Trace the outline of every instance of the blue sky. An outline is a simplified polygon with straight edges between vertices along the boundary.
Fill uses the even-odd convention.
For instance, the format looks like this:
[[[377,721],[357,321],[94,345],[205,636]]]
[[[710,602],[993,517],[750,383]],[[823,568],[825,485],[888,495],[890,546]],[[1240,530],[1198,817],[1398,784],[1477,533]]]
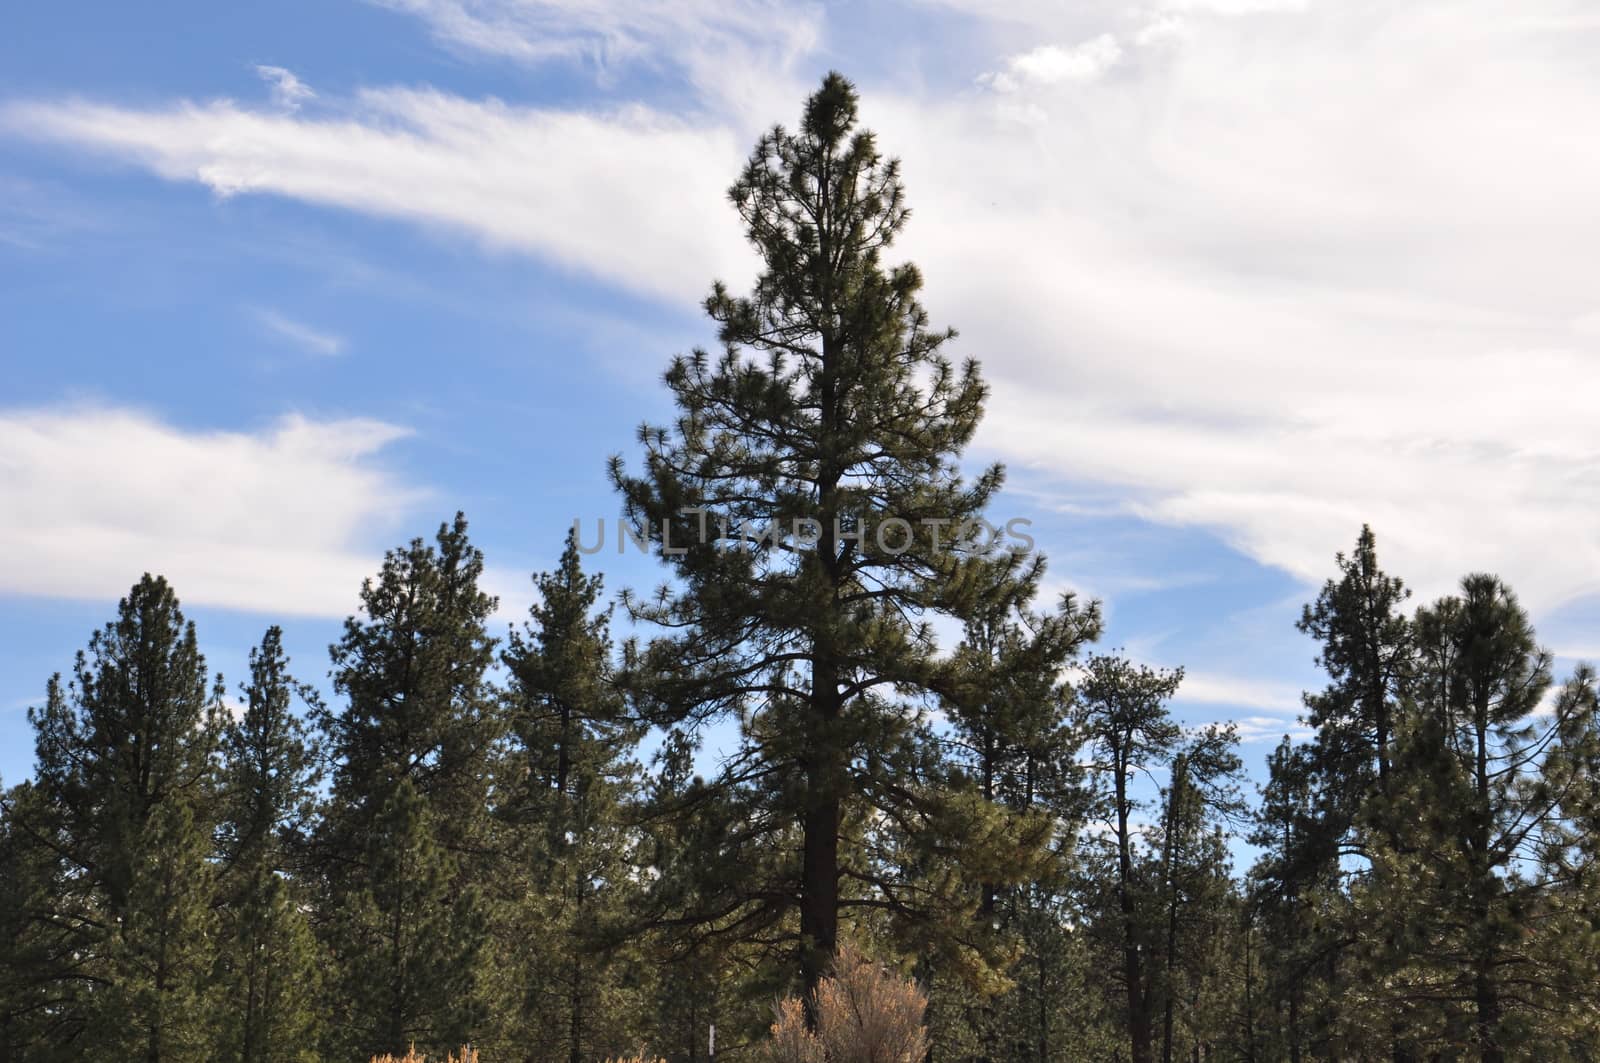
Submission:
[[[509,619],[526,607],[529,572],[551,565],[571,520],[615,517],[605,458],[634,455],[633,427],[668,412],[659,375],[671,355],[712,338],[696,304],[715,276],[741,288],[754,273],[722,194],[760,130],[787,121],[827,68],[856,79],[886,151],[903,156],[915,216],[902,248],[924,268],[933,320],[959,327],[958,353],[980,357],[996,393],[971,460],[1009,463],[1003,515],[1031,518],[1054,582],[1106,601],[1109,645],[1190,673],[1179,707],[1188,721],[1242,720],[1252,767],[1294,722],[1299,688],[1319,682],[1293,619],[1367,520],[1390,567],[1431,598],[1468,570],[1496,570],[1518,588],[1563,666],[1600,652],[1600,464],[1593,410],[1600,378],[1600,292],[1593,278],[1600,156],[1585,133],[1600,105],[1600,20],[1577,2],[1336,4],[1329,0],[1169,0],[1002,4],[666,0],[605,6],[566,0],[325,0],[269,4],[22,5],[0,40],[0,499],[0,779],[19,781],[32,763],[25,712],[143,570],[172,578],[215,665],[235,681],[266,624],[281,622],[303,678],[325,681],[327,646],[384,549],[466,510]],[[605,556],[609,588],[651,586],[662,574],[645,560]]]

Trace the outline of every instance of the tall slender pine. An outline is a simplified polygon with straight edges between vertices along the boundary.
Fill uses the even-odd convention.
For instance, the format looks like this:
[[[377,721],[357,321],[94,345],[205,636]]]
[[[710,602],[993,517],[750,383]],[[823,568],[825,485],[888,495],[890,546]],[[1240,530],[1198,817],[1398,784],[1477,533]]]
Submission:
[[[777,128],[764,136],[729,194],[764,265],[749,297],[735,297],[719,282],[705,304],[724,348],[717,358],[702,351],[674,360],[665,377],[679,411],[671,428],[643,428],[644,469],[634,476],[615,458],[612,474],[635,530],[646,534],[679,583],[651,599],[625,598],[635,618],[665,628],[663,636],[628,653],[626,678],[643,710],[659,726],[692,729],[718,719],[742,720],[749,744],[712,792],[744,791],[751,814],[723,845],[749,844],[798,822],[795,860],[774,849],[747,862],[753,872],[706,895],[699,915],[769,937],[783,932],[783,913],[798,909],[799,968],[807,986],[816,984],[839,940],[842,909],[886,903],[871,872],[853,859],[847,837],[870,803],[912,817],[922,796],[910,775],[895,778],[892,766],[915,730],[906,699],[936,690],[942,673],[930,616],[967,617],[996,586],[1016,577],[1023,557],[1002,550],[998,560],[980,549],[990,538],[979,521],[1003,479],[998,466],[965,481],[956,462],[978,425],[987,391],[972,361],[957,369],[941,351],[953,333],[930,329],[917,295],[922,279],[914,266],[882,261],[909,216],[897,162],[883,158],[871,133],[857,129],[858,99],[849,81],[834,73],[807,102],[799,131]]]

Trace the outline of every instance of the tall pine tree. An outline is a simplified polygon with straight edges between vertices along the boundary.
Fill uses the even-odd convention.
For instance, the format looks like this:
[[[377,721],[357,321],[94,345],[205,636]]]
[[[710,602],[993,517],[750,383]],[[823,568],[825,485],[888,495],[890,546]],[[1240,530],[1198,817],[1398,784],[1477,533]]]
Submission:
[[[1053,615],[1031,609],[1037,579],[1024,579],[1016,586],[1022,598],[968,619],[965,637],[954,653],[955,674],[961,679],[943,703],[948,728],[942,739],[956,782],[973,786],[984,801],[1012,816],[1041,818],[1050,825],[1048,847],[1031,869],[1024,860],[1007,869],[1007,883],[980,880],[976,919],[978,933],[1018,952],[1018,977],[997,996],[973,1000],[963,1009],[982,1060],[1000,1059],[1049,1046],[1052,1011],[1038,1007],[1039,982],[1061,977],[1067,972],[1038,951],[1063,949],[1059,894],[1087,808],[1076,757],[1080,739],[1072,714],[1072,691],[1061,675],[1084,645],[1100,635],[1101,622],[1099,602],[1080,605],[1072,594],[1065,595]],[[943,1020],[951,1009],[938,997],[931,1004],[936,1021]]]
[[[1303,1043],[1356,1045],[1380,1036],[1376,1027],[1387,1024],[1391,1057],[1402,1062],[1414,1054],[1405,1013],[1389,1000],[1363,1012],[1362,993],[1349,991],[1350,980],[1374,980],[1372,952],[1394,947],[1357,930],[1362,919],[1350,906],[1347,878],[1356,872],[1377,897],[1389,888],[1381,879],[1391,865],[1376,856],[1396,848],[1398,824],[1406,815],[1393,768],[1397,736],[1405,720],[1414,665],[1414,628],[1403,610],[1411,594],[1402,581],[1381,569],[1373,529],[1363,525],[1351,554],[1336,554],[1337,578],[1326,581],[1316,600],[1305,607],[1298,628],[1318,642],[1317,662],[1330,678],[1324,690],[1305,695],[1305,722],[1315,729],[1306,748],[1274,761],[1265,808],[1275,821],[1263,827],[1269,837],[1268,858],[1257,868],[1270,925],[1280,932],[1269,939],[1265,953],[1276,961],[1269,972],[1268,987],[1285,996],[1290,1054],[1299,1054]],[[1337,1019],[1324,1005],[1342,1000]],[[1285,803],[1297,801],[1306,806],[1296,813]]]
[[[32,961],[25,1014],[39,1023],[30,1059],[136,1058],[152,1063],[200,1062],[211,1058],[208,1027],[209,971],[213,940],[211,834],[215,803],[217,747],[222,726],[221,688],[212,686],[192,625],[184,619],[176,596],[164,580],[146,575],[119,604],[117,618],[94,635],[78,657],[71,683],[52,678],[44,707],[29,712],[36,732],[36,781],[8,803],[8,842],[21,847],[21,900],[28,906],[18,954]]]
[[[611,470],[633,528],[648,537],[679,583],[652,599],[625,598],[635,618],[665,628],[664,636],[628,652],[626,680],[652,723],[687,730],[725,719],[743,720],[746,748],[707,791],[746,806],[741,827],[722,838],[723,850],[751,849],[744,877],[703,890],[698,918],[763,936],[796,935],[803,981],[814,986],[839,941],[842,910],[889,907],[912,919],[917,906],[854,856],[849,838],[869,819],[867,809],[907,822],[940,818],[939,798],[914,775],[915,721],[904,700],[937,691],[942,669],[929,616],[963,618],[1017,577],[1021,556],[983,551],[990,538],[980,521],[1002,478],[998,466],[967,482],[955,464],[981,418],[986,391],[973,361],[956,369],[941,351],[952,333],[930,329],[916,296],[922,280],[914,266],[882,261],[909,216],[897,162],[883,159],[871,134],[857,129],[857,95],[847,80],[833,73],[807,102],[799,131],[777,128],[763,137],[730,194],[764,266],[749,297],[736,297],[719,283],[705,303],[724,349],[717,358],[701,351],[675,360],[665,376],[679,411],[672,428],[643,428],[644,470],[632,476],[618,457]],[[795,846],[765,844],[798,824]]]
[[[228,725],[223,736],[222,815],[218,837],[220,874],[219,945],[216,963],[218,1020],[215,1059],[229,1063],[292,1063],[311,1059],[321,1033],[322,975],[325,965],[305,912],[313,897],[301,872],[319,775],[316,749],[304,720],[293,708],[296,698],[309,707],[321,706],[316,693],[291,677],[279,627],[271,627],[250,655],[250,680],[243,688],[243,708]]]
[[[488,808],[492,755],[501,731],[496,696],[487,678],[497,645],[485,628],[497,602],[478,588],[484,560],[468,539],[466,520],[459,514],[453,523],[442,525],[433,544],[420,539],[387,554],[381,572],[362,587],[363,617],[347,619],[344,638],[331,650],[335,690],[348,700],[341,712],[319,711],[333,767],[331,791],[314,849],[324,892],[322,934],[340,962],[329,1048],[351,1057],[402,1051],[412,1042],[435,1053],[486,1036],[493,988],[483,979],[488,920],[482,882],[494,869]]]
[[[1086,839],[1090,931],[1101,944],[1107,968],[1115,971],[1116,1012],[1130,1060],[1150,1063],[1160,1044],[1163,1061],[1172,1059],[1182,1037],[1189,1050],[1202,1051],[1218,1037],[1217,1008],[1208,1001],[1223,992],[1215,972],[1225,930],[1238,922],[1221,825],[1243,811],[1235,788],[1239,766],[1233,727],[1211,725],[1186,734],[1166,705],[1182,684],[1182,670],[1157,670],[1111,654],[1090,657],[1076,691],[1097,820],[1104,826],[1103,835]]]
[[[630,966],[607,932],[627,919],[634,839],[624,819],[624,802],[636,780],[636,766],[629,756],[640,735],[614,682],[608,610],[600,609],[602,578],[583,573],[575,531],[568,536],[558,569],[534,577],[538,596],[523,632],[514,631],[502,659],[508,674],[507,721],[511,739],[502,781],[501,815],[514,836],[509,847],[516,865],[508,877],[526,890],[516,903],[517,959],[512,968],[524,989],[518,1024],[529,1059],[582,1060],[622,1054],[637,1045],[638,1000],[623,983]]]
[[[1384,858],[1394,866],[1394,938],[1405,947],[1395,975],[1402,991],[1431,1000],[1432,1035],[1448,1044],[1470,1043],[1483,1060],[1494,1061],[1531,1051],[1537,1042],[1526,1009],[1540,1007],[1527,990],[1543,981],[1535,924],[1546,883],[1533,866],[1543,825],[1560,816],[1559,792],[1534,782],[1563,723],[1533,716],[1551,684],[1551,657],[1537,645],[1532,626],[1513,593],[1496,577],[1479,574],[1464,578],[1460,593],[1420,610],[1416,619],[1418,658],[1414,688],[1415,710],[1404,735],[1398,764],[1407,787],[1402,800],[1422,814],[1395,818],[1399,846]]]

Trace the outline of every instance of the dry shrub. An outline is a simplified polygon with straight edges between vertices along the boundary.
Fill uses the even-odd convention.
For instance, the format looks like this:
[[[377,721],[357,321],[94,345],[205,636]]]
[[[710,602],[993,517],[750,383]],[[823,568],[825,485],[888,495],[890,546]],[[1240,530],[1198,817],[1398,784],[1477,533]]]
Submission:
[[[404,1057],[396,1057],[390,1054],[372,1057],[371,1063],[426,1063],[426,1055],[416,1053],[414,1043],[409,1049]],[[477,1051],[468,1046],[463,1046],[458,1053],[451,1053],[440,1063],[480,1063]]]
[[[641,1052],[631,1057],[619,1058],[608,1058],[605,1063],[669,1063],[666,1059],[658,1057],[649,1056]]]
[[[798,998],[788,998],[778,1002],[775,1008],[775,1020],[771,1027],[771,1038],[764,1048],[764,1057],[771,1063],[825,1063],[825,1054],[822,1043],[806,1026],[803,1002]]]
[[[926,1031],[922,1024],[928,1003],[926,995],[914,984],[874,963],[849,946],[842,947],[835,960],[833,974],[820,982],[814,997],[818,1028],[814,1032],[806,1028],[804,1005],[794,997],[778,1003],[764,1057],[771,1063],[921,1063],[928,1051]]]

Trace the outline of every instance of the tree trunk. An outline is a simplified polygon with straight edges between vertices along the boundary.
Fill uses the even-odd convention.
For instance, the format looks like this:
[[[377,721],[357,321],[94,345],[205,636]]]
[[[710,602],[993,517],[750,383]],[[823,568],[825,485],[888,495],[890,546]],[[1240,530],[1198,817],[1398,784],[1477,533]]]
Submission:
[[[1115,777],[1119,870],[1119,902],[1123,920],[1123,962],[1127,996],[1129,1049],[1132,1063],[1153,1063],[1153,1025],[1147,1006],[1142,959],[1138,946],[1138,930],[1134,899],[1131,890],[1132,864],[1128,801],[1126,789],[1126,766],[1120,753],[1116,758]]]
[[[1175,971],[1179,915],[1179,895],[1176,870],[1178,857],[1181,804],[1187,797],[1187,762],[1181,755],[1174,760],[1171,777],[1163,858],[1164,887],[1167,893],[1167,919],[1164,964],[1164,993],[1162,1063],[1173,1063]]]
[[[1048,1003],[1045,960],[1042,950],[1037,956],[1038,982],[1038,990],[1037,995],[1039,1027],[1037,1033],[1037,1046],[1039,1063],[1048,1063],[1049,1057],[1048,1050],[1049,1038]]]
[[[1472,884],[1479,897],[1477,917],[1478,932],[1484,936],[1475,970],[1474,993],[1476,1008],[1476,1038],[1482,1063],[1503,1063],[1505,1052],[1499,1047],[1502,1004],[1494,969],[1494,945],[1491,935],[1490,894],[1497,882],[1490,867],[1490,828],[1492,813],[1490,805],[1488,733],[1489,729],[1489,708],[1486,697],[1480,694],[1475,709],[1477,802],[1473,861],[1476,881]]]
[[[838,721],[841,711],[837,680],[831,662],[819,661],[814,665],[813,682],[814,713],[809,756],[806,760],[806,806],[802,825],[804,833],[800,906],[801,970],[806,997],[808,1022],[815,1024],[810,999],[828,968],[838,946],[839,858],[838,833],[842,804],[840,790],[846,768],[843,751],[838,748]]]
[[[800,911],[801,953],[801,970],[807,995],[813,992],[824,975],[837,947],[838,931],[838,843],[837,830],[840,813],[840,802],[836,796],[820,795],[811,800],[804,822],[803,864]]]
[[[805,993],[807,1025],[815,1028],[814,993],[838,946],[839,859],[838,836],[847,763],[840,741],[838,724],[843,711],[838,660],[821,631],[812,631],[811,735],[803,765],[806,775],[800,908],[800,967]],[[840,415],[835,376],[840,340],[824,331],[822,350],[819,441],[822,459],[818,485],[819,514],[823,526],[817,554],[829,592],[828,610],[842,608],[836,597],[843,577],[840,549],[838,486],[841,475],[837,455],[833,453]],[[826,251],[829,232],[826,224],[819,224],[819,236]]]
[[[582,988],[582,959],[575,941],[571,967],[571,979],[569,1003],[569,1063],[582,1063],[582,1045],[584,1021]],[[583,896],[581,869],[575,889],[576,908],[574,926],[580,930],[583,911]]]
[[[1505,1054],[1499,1043],[1499,1030],[1501,1018],[1501,1004],[1497,984],[1489,971],[1480,968],[1475,977],[1476,1037],[1481,1063],[1504,1063]]]

